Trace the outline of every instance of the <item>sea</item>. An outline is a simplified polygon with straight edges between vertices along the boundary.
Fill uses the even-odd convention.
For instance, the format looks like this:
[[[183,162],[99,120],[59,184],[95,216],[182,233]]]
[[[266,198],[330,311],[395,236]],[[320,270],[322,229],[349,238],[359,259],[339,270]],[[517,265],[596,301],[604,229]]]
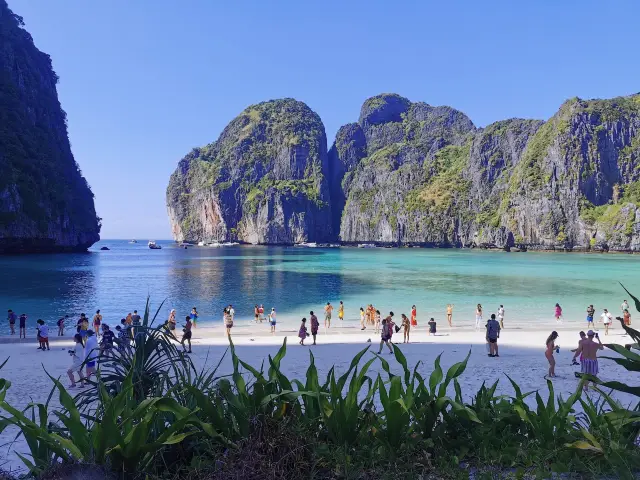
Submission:
[[[197,326],[221,326],[223,307],[232,303],[236,312],[236,328],[253,328],[253,305],[262,304],[266,311],[276,308],[279,329],[297,329],[300,319],[311,311],[321,312],[328,301],[337,307],[339,300],[346,306],[343,327],[358,328],[360,307],[372,304],[385,315],[390,312],[410,314],[411,306],[416,304],[419,322],[425,322],[431,317],[444,323],[446,304],[454,304],[454,327],[464,328],[473,326],[475,306],[482,303],[486,315],[496,311],[501,304],[505,307],[505,325],[517,328],[546,328],[554,323],[554,306],[558,302],[564,310],[564,322],[584,326],[585,308],[592,303],[599,312],[606,307],[619,316],[621,302],[628,297],[619,283],[640,295],[640,255],[525,252],[520,253],[459,249],[316,248],[251,246],[205,247],[191,246],[185,249],[170,241],[160,241],[161,250],[150,250],[145,240],[134,244],[124,240],[102,240],[85,253],[12,256],[0,256],[0,307],[28,315],[28,334],[33,335],[36,320],[41,318],[53,327],[58,318],[68,314],[72,324],[84,312],[90,317],[100,308],[106,323],[114,325],[134,309],[142,313],[149,297],[153,317],[157,313],[157,322],[164,322],[171,309],[176,309],[179,322],[196,306],[200,315]],[[9,333],[6,317],[0,324],[0,336]],[[333,326],[340,326],[335,308]]]

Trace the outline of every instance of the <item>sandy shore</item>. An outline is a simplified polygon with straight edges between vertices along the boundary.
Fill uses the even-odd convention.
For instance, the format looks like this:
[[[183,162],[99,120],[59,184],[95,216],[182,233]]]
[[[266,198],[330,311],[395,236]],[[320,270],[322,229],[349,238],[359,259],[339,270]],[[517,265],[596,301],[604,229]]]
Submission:
[[[571,367],[572,349],[576,347],[581,324],[557,325],[549,323],[536,330],[517,328],[503,330],[500,340],[500,358],[489,358],[486,353],[484,331],[476,331],[466,327],[452,329],[439,327],[438,336],[428,336],[423,326],[412,331],[410,344],[400,345],[411,368],[420,361],[419,371],[426,377],[431,373],[434,359],[442,352],[442,366],[445,370],[454,363],[463,359],[471,349],[471,355],[467,369],[459,379],[463,392],[469,400],[484,382],[491,383],[500,379],[498,392],[506,394],[513,393],[505,373],[518,382],[523,391],[539,390],[544,397],[548,392],[544,375],[549,368],[544,355],[545,341],[551,330],[556,329],[561,336],[558,340],[561,350],[557,357],[556,377],[553,381],[556,393],[566,397],[575,391],[578,382],[574,375],[577,367]],[[288,377],[303,379],[309,362],[309,351],[313,351],[320,376],[324,378],[330,367],[335,365],[337,373],[345,372],[353,356],[367,345],[377,352],[379,337],[371,330],[362,331],[353,327],[335,327],[325,332],[321,326],[317,346],[298,346],[297,330],[279,331],[274,335],[268,334],[268,326],[262,325],[235,329],[233,337],[238,355],[246,362],[258,367],[269,354],[275,354],[286,336],[288,345],[287,355],[282,363],[282,370]],[[45,368],[52,376],[61,376],[64,384],[69,384],[65,373],[71,362],[67,350],[73,344],[69,338],[62,340],[52,337],[51,351],[45,352],[37,350],[35,340],[16,342],[14,338],[2,337],[0,363],[9,356],[9,361],[0,372],[0,377],[10,380],[12,385],[8,392],[7,401],[16,407],[23,408],[30,402],[45,402],[50,391],[51,381],[46,377]],[[198,327],[194,332],[192,357],[197,367],[214,367],[225,353],[228,344],[222,327]],[[6,470],[21,468],[21,463],[13,451],[26,452],[26,446],[22,438],[14,442],[16,430],[8,429],[0,435],[0,466]],[[631,374],[613,362],[605,359],[600,362],[602,380],[615,380],[637,383]],[[602,341],[622,344],[631,342],[618,327]],[[232,369],[230,356],[226,355],[218,373],[229,373]],[[392,355],[385,354],[393,369],[399,372],[401,368]],[[625,395],[615,395],[624,404],[632,403],[632,398]],[[382,371],[379,362],[374,362],[370,375]],[[393,336],[396,341],[402,342],[402,333]],[[602,354],[615,355],[610,350]]]

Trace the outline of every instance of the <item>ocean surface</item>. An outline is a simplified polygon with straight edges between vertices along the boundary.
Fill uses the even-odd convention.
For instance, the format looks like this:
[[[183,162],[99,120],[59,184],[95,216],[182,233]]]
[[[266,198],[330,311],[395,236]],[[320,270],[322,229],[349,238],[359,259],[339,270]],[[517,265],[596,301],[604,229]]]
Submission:
[[[584,325],[586,305],[594,303],[598,315],[607,307],[617,316],[620,312],[620,304],[627,296],[617,282],[623,282],[631,291],[640,293],[640,256],[607,254],[517,253],[445,249],[385,249],[272,247],[244,246],[217,248],[200,247],[180,248],[170,241],[160,242],[163,250],[149,250],[146,240],[135,244],[119,240],[103,240],[92,247],[89,253],[0,257],[0,305],[5,313],[9,309],[28,315],[28,334],[33,335],[36,319],[41,318],[51,325],[65,313],[75,320],[82,311],[91,317],[100,308],[106,323],[115,324],[133,309],[143,312],[149,294],[154,312],[164,300],[159,316],[163,322],[174,307],[179,321],[196,305],[200,314],[199,325],[222,325],[222,307],[232,303],[236,311],[236,327],[249,328],[255,304],[264,304],[265,310],[277,308],[279,328],[297,328],[300,318],[313,310],[320,312],[329,300],[335,307],[341,299],[345,305],[345,326],[356,326],[359,320],[358,307],[372,303],[385,314],[392,309],[398,318],[401,313],[409,314],[413,303],[418,307],[418,321],[424,325],[431,315],[444,324],[446,303],[454,303],[454,326],[472,328],[475,305],[481,302],[487,314],[495,312],[501,303],[505,306],[505,326],[552,325],[555,302],[561,303],[566,321]],[[4,312],[0,334],[8,333],[8,323]],[[110,251],[99,251],[102,246],[110,247]],[[336,308],[333,325],[338,323]]]

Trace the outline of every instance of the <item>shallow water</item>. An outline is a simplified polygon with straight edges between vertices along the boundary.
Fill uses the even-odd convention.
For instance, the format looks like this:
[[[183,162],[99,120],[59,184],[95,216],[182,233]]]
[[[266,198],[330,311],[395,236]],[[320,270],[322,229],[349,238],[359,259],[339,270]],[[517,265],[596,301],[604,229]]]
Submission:
[[[279,324],[284,327],[297,327],[299,319],[313,309],[319,312],[328,300],[337,306],[339,300],[345,301],[345,325],[356,326],[359,306],[372,303],[385,314],[390,311],[409,314],[411,305],[417,304],[419,321],[425,322],[430,315],[443,322],[446,303],[455,303],[454,324],[472,326],[475,304],[482,303],[488,315],[504,303],[506,325],[521,326],[530,322],[553,325],[553,307],[557,301],[563,306],[566,321],[582,324],[587,304],[593,303],[598,311],[604,307],[619,315],[621,301],[627,296],[617,282],[622,281],[632,292],[640,292],[640,256],[549,253],[514,253],[444,249],[386,249],[270,247],[178,248],[170,242],[161,242],[163,250],[149,250],[144,241],[137,244],[105,240],[95,245],[89,253],[0,257],[1,277],[0,303],[5,312],[9,309],[29,315],[30,334],[38,317],[52,325],[56,319],[66,314],[76,318],[82,311],[91,316],[100,307],[106,323],[114,323],[134,309],[144,311],[146,295],[150,295],[154,309],[165,299],[160,315],[163,321],[171,308],[176,308],[179,321],[195,304],[200,312],[199,324],[220,324],[222,307],[232,302],[236,311],[237,327],[246,327],[253,316],[253,304],[262,303],[266,310],[276,306]],[[8,326],[5,319],[0,325],[0,332],[7,334]],[[108,246],[111,251],[99,251],[100,246]]]

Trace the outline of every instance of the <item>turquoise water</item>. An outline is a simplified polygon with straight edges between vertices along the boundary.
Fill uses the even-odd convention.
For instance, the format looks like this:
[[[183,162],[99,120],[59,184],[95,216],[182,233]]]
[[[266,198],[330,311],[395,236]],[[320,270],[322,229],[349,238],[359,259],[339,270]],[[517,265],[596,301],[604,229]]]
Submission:
[[[461,250],[419,249],[310,249],[291,247],[178,248],[165,241],[163,250],[149,250],[144,242],[133,244],[123,241],[102,241],[85,254],[17,256],[0,257],[1,278],[0,303],[4,313],[9,309],[29,315],[29,329],[34,328],[36,318],[42,318],[51,324],[65,313],[76,318],[82,311],[90,315],[100,308],[107,323],[114,323],[134,309],[144,310],[146,296],[150,293],[155,308],[166,298],[161,315],[164,320],[171,308],[177,308],[180,320],[195,304],[201,315],[200,322],[219,325],[223,306],[232,302],[236,310],[237,326],[246,327],[253,315],[253,305],[260,302],[268,309],[276,306],[280,325],[297,327],[299,318],[313,309],[319,312],[328,300],[335,305],[342,299],[346,306],[346,325],[357,325],[359,306],[372,303],[383,312],[409,313],[412,304],[417,304],[419,321],[431,316],[443,321],[446,303],[455,303],[454,324],[461,326],[472,326],[475,304],[482,303],[486,313],[494,312],[502,302],[506,310],[505,323],[516,325],[553,323],[553,306],[558,302],[563,306],[566,322],[582,322],[586,305],[592,303],[597,309],[608,308],[617,314],[625,294],[616,282],[621,281],[633,291],[640,292],[640,256],[545,253],[513,253]],[[6,320],[0,324],[0,333],[7,333],[8,327]],[[108,246],[111,251],[99,251],[100,246]]]

